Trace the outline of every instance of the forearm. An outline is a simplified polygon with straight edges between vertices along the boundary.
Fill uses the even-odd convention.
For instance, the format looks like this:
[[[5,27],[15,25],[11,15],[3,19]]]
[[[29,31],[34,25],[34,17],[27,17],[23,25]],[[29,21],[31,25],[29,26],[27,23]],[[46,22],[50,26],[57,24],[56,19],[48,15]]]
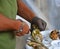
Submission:
[[[0,15],[0,31],[8,31],[17,30],[18,29],[20,24],[21,24],[19,21],[10,19],[1,14]]]
[[[26,6],[22,0],[17,0],[18,4],[17,2],[18,6],[18,15],[19,15],[24,18],[30,22],[32,21],[32,20],[35,16],[34,12],[33,11],[29,9],[30,8]]]

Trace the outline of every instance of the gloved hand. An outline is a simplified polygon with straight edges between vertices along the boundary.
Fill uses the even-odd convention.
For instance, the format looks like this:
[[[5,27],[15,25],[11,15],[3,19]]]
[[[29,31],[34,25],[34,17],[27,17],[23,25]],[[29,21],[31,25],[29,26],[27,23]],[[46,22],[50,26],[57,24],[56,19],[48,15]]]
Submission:
[[[41,31],[45,30],[46,26],[47,25],[45,21],[37,17],[34,17],[31,23],[31,32],[33,29],[33,24],[37,26],[40,31]]]

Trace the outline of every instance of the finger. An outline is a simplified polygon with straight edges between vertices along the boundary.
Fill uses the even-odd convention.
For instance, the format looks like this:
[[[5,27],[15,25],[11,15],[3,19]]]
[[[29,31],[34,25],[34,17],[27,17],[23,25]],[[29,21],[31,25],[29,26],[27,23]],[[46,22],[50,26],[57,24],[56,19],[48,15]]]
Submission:
[[[29,34],[29,30],[28,32],[25,34]]]
[[[44,27],[41,21],[38,21],[38,25],[37,23],[39,29],[41,30],[39,31],[43,31],[44,29]]]
[[[15,34],[18,36],[23,36],[20,34]]]
[[[47,22],[42,22],[42,24],[44,28],[45,31],[45,29],[47,24],[45,23]]]
[[[22,32],[18,33],[15,35],[19,36],[23,36]]]

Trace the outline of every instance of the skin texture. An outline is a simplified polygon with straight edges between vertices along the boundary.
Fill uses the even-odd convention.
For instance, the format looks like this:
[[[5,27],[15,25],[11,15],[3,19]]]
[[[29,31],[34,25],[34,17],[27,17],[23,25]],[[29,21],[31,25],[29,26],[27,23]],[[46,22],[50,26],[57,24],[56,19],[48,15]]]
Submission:
[[[20,21],[20,20],[17,21],[17,20],[12,20],[13,19],[7,18],[7,17],[0,13],[0,31],[16,31],[19,30],[20,26],[22,26],[22,24],[23,22]],[[35,16],[33,12],[27,6],[25,6],[25,4],[21,0],[17,0],[17,2],[18,4],[17,5],[18,6],[18,12],[17,13],[18,13],[18,15],[22,16],[24,18],[30,22],[31,20]],[[28,25],[24,22],[25,23],[23,28],[23,31],[19,33],[17,33],[18,36],[21,36],[28,33],[29,29]],[[20,11],[21,10],[20,7],[23,8],[25,11],[24,13],[25,13],[25,15],[23,15],[22,11]],[[25,10],[25,9],[27,9]],[[26,11],[26,10],[28,10]],[[30,18],[28,19],[28,18]],[[8,22],[10,22],[8,23]],[[25,7],[25,8],[24,8]],[[30,14],[29,13],[30,13]],[[29,14],[29,15],[28,14]],[[31,16],[31,17],[30,16]]]
[[[35,14],[22,2],[22,0],[5,0],[5,1],[4,0],[0,0],[0,4],[1,6],[0,6],[0,11],[1,13],[0,13],[0,40],[1,42],[0,42],[0,49],[15,49],[16,39],[15,37],[16,34],[17,36],[22,36],[29,33],[29,28],[28,25],[24,22],[20,20],[15,20],[15,17],[17,13],[20,16],[28,21],[27,21],[32,22],[32,20],[35,21],[33,20],[35,16]],[[19,31],[22,25],[23,29],[22,32],[16,32]],[[16,1],[17,1],[18,4],[16,5]],[[17,8],[18,8],[18,11],[17,11]],[[21,7],[22,9],[19,8]],[[22,10],[22,9],[24,9]],[[22,11],[24,11],[22,12]],[[25,24],[23,25],[23,24]],[[41,26],[41,25],[39,24]],[[24,43],[24,41],[23,42]],[[6,5],[6,6],[5,6]],[[22,41],[22,40],[21,40]],[[21,46],[21,45],[20,46]],[[22,47],[21,47],[22,48]]]
[[[13,31],[11,32],[16,31],[18,31],[20,27],[21,25],[22,27],[23,22],[22,22],[19,20],[13,20],[9,18],[8,18],[2,14],[0,12],[0,31]],[[35,16],[34,12],[31,11],[22,1],[23,0],[17,0],[17,7],[18,9],[17,14],[25,19],[30,22],[32,22],[33,19],[36,15]],[[16,34],[19,36],[20,36],[24,35],[28,33],[29,29],[28,25],[24,22],[23,31]],[[41,23],[40,21],[38,24],[38,28],[39,27],[45,26],[41,24]],[[44,22],[44,24],[45,24],[45,23]]]
[[[15,31],[19,30],[20,26],[22,26],[22,22],[18,20],[13,20],[8,18],[1,14],[0,15],[0,31]],[[22,30],[21,34],[22,33],[21,35],[23,35],[27,33],[28,33],[29,29],[28,25],[24,22],[23,32]],[[26,26],[26,30],[25,28]]]
[[[37,26],[40,30],[41,31],[45,30],[46,26],[47,25],[45,21],[37,17],[33,11],[30,11],[32,10],[28,8],[22,0],[17,0],[18,10],[18,15],[24,18],[30,22],[31,22],[31,26],[35,24],[36,26],[37,24]],[[32,26],[31,29],[33,30]]]
[[[24,18],[30,22],[31,22],[34,17],[36,16],[34,12],[29,9],[24,3],[22,0],[17,0],[18,10],[18,15]]]

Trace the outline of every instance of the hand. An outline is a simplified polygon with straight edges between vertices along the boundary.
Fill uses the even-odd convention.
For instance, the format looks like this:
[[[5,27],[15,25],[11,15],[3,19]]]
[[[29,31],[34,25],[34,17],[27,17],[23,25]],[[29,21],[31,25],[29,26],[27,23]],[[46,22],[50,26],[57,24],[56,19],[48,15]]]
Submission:
[[[37,26],[40,31],[46,30],[45,29],[47,24],[46,23],[46,22],[41,19],[37,17],[36,17],[34,18],[33,19],[31,24],[31,28],[33,31],[33,25],[32,27],[33,24]]]
[[[22,36],[29,33],[29,26],[25,22],[22,22],[22,26],[20,27],[22,30],[21,32],[18,32],[16,33],[17,36]],[[21,28],[22,27],[22,28]]]

